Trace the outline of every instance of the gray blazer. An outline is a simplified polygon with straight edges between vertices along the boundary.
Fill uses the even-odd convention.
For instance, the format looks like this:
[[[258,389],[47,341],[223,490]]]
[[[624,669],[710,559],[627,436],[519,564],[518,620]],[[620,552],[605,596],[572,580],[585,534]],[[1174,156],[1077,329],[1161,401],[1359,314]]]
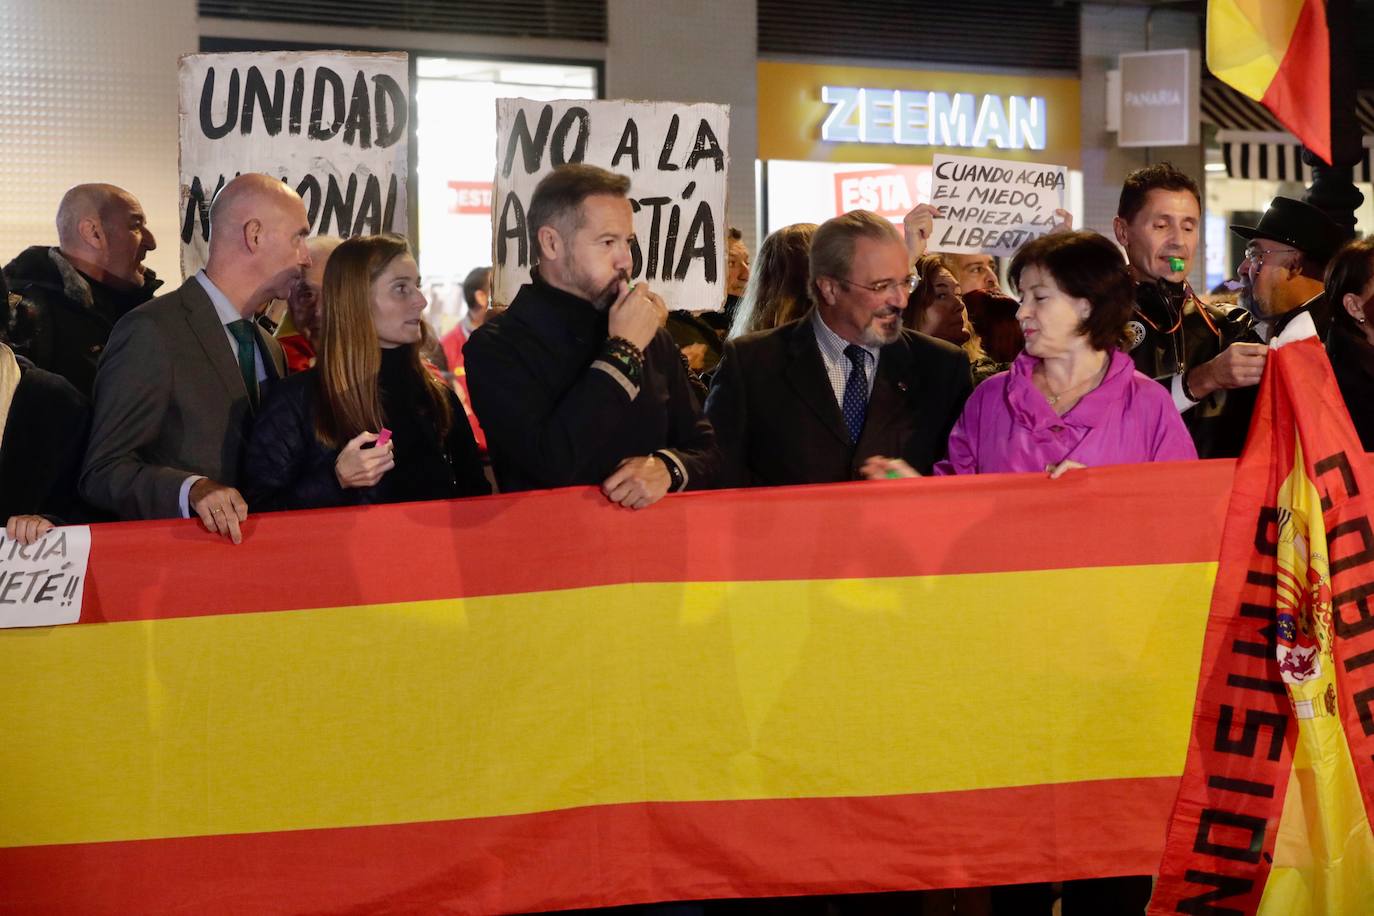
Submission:
[[[95,506],[115,512],[122,519],[172,518],[180,516],[179,491],[189,475],[202,475],[225,485],[238,487],[241,454],[251,423],[251,406],[235,355],[210,298],[193,277],[176,290],[135,308],[116,324],[100,360],[95,381],[93,426],[79,486],[83,497]],[[285,375],[285,360],[278,342],[259,327],[258,340],[269,382]]]

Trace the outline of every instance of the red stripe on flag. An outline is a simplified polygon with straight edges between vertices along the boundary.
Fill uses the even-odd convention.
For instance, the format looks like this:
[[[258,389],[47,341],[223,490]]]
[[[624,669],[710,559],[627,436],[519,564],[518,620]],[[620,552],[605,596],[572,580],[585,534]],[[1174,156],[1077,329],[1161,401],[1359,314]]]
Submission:
[[[635,903],[657,900],[878,891],[1056,880],[1151,872],[1156,866],[1176,778],[1114,780],[910,796],[613,805],[498,818],[324,830],[0,849],[0,913],[125,914],[135,904],[139,913],[206,912],[297,913],[443,912],[481,914]]]
[[[1330,164],[1332,153],[1331,133],[1330,58],[1330,41],[1323,0],[1306,0],[1277,73],[1265,93],[1262,102],[1304,145]]]
[[[650,582],[873,578],[1215,561],[1235,462],[1216,461],[1109,467],[1078,471],[1054,482],[1037,475],[1000,475],[730,491],[674,496],[638,513],[612,506],[595,489],[585,488],[454,501],[249,516],[244,543],[236,547],[206,533],[192,520],[95,525],[82,623],[404,602],[599,586],[634,581]],[[969,529],[976,520],[977,540],[957,541],[924,534]],[[864,547],[835,550],[835,536]],[[1078,509],[1108,504],[1111,512]],[[304,555],[308,563],[284,562]]]

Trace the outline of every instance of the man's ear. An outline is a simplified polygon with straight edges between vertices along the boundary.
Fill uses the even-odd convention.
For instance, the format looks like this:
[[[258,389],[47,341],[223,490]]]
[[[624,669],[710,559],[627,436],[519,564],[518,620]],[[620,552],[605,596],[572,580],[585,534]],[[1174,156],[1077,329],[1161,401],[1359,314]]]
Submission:
[[[835,280],[829,277],[822,276],[817,278],[815,282],[816,287],[821,297],[821,301],[828,305],[832,306],[835,304],[838,284]]]
[[[489,304],[489,297],[487,293],[484,289],[479,289],[474,292],[474,298],[480,310],[485,310]]]
[[[556,261],[562,258],[565,246],[561,235],[555,227],[546,224],[538,229],[536,236],[539,245],[540,261]]]
[[[260,219],[252,218],[247,221],[243,227],[243,238],[246,249],[251,253],[255,253],[261,245],[263,232],[263,225]]]
[[[1114,235],[1119,245],[1124,248],[1127,246],[1127,235],[1128,223],[1122,217],[1118,216],[1113,218],[1113,225]]]
[[[106,248],[107,238],[100,220],[94,216],[87,216],[78,221],[78,232],[84,244],[93,249],[102,251]]]

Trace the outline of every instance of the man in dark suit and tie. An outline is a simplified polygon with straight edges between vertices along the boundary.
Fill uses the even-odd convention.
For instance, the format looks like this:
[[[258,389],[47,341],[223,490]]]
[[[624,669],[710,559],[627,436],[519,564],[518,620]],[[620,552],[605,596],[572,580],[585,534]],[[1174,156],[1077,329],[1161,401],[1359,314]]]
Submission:
[[[116,323],[95,378],[93,424],[80,487],[85,499],[126,519],[198,517],[206,529],[239,543],[248,508],[237,488],[242,446],[265,384],[286,373],[281,347],[252,320],[258,305],[272,298],[285,298],[311,261],[305,243],[310,229],[302,199],[282,182],[261,174],[244,174],[227,184],[213,203],[208,265],[176,290],[136,308]]]
[[[804,317],[780,327],[728,342],[705,407],[725,458],[729,486],[801,484],[853,480],[864,461],[874,454],[899,454],[923,473],[945,454],[947,437],[972,387],[968,357],[955,346],[901,327],[902,313],[914,284],[907,247],[891,222],[866,211],[853,211],[825,222],[815,233],[810,254],[810,292],[815,307]]]

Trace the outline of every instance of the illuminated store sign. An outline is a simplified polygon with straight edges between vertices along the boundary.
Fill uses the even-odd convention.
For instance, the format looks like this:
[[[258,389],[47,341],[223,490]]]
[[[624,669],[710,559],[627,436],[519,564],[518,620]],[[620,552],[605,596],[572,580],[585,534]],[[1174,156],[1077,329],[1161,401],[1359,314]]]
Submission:
[[[821,126],[822,141],[844,143],[898,144],[924,146],[1044,150],[1046,146],[1046,103],[1044,97],[990,94],[956,93],[846,87],[825,85],[822,89],[822,101],[832,107]]]

